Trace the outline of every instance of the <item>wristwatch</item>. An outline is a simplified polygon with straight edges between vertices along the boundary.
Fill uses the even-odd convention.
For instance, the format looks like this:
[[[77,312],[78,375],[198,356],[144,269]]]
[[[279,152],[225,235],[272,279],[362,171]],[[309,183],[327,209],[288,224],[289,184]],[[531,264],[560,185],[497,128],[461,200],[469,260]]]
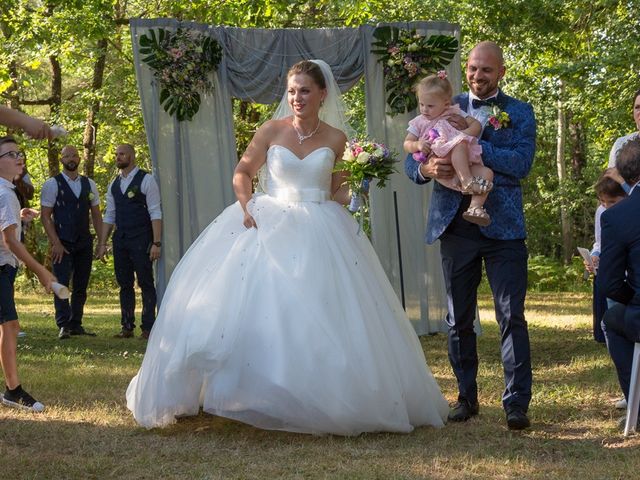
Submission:
[[[159,247],[161,247],[162,243],[161,241],[155,241],[151,243],[153,244],[152,245]]]

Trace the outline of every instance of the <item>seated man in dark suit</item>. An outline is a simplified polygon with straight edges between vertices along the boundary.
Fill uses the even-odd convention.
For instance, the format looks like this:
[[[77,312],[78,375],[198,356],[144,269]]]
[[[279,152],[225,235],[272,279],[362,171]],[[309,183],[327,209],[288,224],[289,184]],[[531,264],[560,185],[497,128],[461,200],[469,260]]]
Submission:
[[[627,401],[628,397],[634,346],[634,342],[640,342],[640,220],[637,213],[640,209],[640,189],[637,185],[640,181],[640,138],[628,141],[621,149],[618,157],[617,168],[624,181],[632,187],[628,197],[605,211],[601,216],[602,247],[597,280],[598,286],[605,295],[619,303],[608,310],[603,317],[603,322],[608,349],[616,368],[620,385]]]

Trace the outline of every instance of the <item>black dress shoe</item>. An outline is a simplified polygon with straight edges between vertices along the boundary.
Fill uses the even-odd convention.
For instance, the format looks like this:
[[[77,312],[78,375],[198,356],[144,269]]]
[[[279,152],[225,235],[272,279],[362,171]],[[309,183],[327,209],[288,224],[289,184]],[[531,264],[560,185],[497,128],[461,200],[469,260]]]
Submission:
[[[69,328],[65,327],[61,327],[59,332],[58,337],[60,340],[67,339],[69,339],[71,336],[71,331]]]
[[[465,400],[460,400],[454,404],[450,411],[448,415],[448,420],[454,422],[461,422],[469,420],[473,416],[477,415],[479,412],[479,404],[477,403],[471,404]]]
[[[525,412],[521,410],[512,410],[507,412],[506,417],[508,428],[512,430],[522,430],[530,427],[530,421],[527,416]]]
[[[78,326],[80,327],[72,328],[69,333],[73,336],[81,335],[90,336],[96,336],[96,334],[91,332],[86,331],[82,326]]]

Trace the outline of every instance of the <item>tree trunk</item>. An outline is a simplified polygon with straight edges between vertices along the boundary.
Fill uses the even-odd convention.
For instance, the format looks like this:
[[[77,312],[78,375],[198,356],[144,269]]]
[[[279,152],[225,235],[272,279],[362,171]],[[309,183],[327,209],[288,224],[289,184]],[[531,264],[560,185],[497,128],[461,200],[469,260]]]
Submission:
[[[107,39],[100,39],[97,44],[97,48],[99,53],[94,67],[92,85],[92,89],[93,99],[87,111],[86,124],[83,139],[83,144],[84,172],[89,177],[93,177],[94,173],[96,152],[96,143],[98,128],[98,123],[97,118],[100,107],[100,101],[98,97],[98,93],[102,87],[103,83],[106,60],[107,46]]]
[[[51,81],[51,94],[50,113],[51,123],[54,124],[58,123],[61,105],[62,91],[62,74],[61,67],[56,55],[51,55],[49,58],[52,76]],[[55,141],[48,141],[48,158],[49,176],[56,176],[59,172],[59,148]]]
[[[571,143],[571,165],[573,178],[577,179],[582,178],[582,172],[587,163],[586,152],[586,142],[583,123],[576,121],[573,116],[569,116],[568,121],[568,126]]]
[[[570,223],[571,221],[564,192],[564,185],[566,181],[566,172],[564,154],[565,149],[566,127],[566,121],[563,102],[564,90],[564,84],[560,80],[560,90],[557,105],[557,141],[556,160],[559,185],[561,224],[562,246],[562,257],[564,264],[568,265],[571,261],[572,251],[573,253]]]

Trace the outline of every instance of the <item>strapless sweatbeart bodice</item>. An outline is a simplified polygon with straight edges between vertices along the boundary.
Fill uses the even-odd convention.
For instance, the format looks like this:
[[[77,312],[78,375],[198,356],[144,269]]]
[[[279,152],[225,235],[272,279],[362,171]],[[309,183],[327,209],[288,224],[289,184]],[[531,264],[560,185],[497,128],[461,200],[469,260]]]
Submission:
[[[322,202],[330,199],[331,179],[336,154],[330,147],[321,147],[314,150],[302,159],[286,147],[279,145],[272,145],[267,152],[265,188],[267,194],[274,197],[289,201],[303,201]]]

